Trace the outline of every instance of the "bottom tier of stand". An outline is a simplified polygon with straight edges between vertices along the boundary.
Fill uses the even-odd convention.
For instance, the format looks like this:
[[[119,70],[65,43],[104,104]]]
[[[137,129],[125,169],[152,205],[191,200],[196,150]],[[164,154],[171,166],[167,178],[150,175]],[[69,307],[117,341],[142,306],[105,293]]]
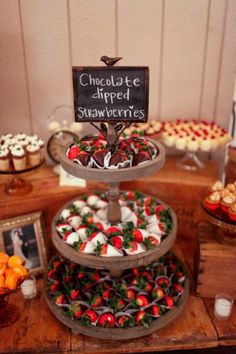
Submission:
[[[111,278],[109,271],[90,268],[71,263],[60,256],[53,258],[49,265],[45,278],[45,298],[48,305],[53,314],[76,334],[80,333],[97,338],[117,340],[136,338],[148,335],[162,328],[175,319],[182,311],[187,301],[189,294],[189,280],[182,264],[173,254],[169,253],[151,264],[144,266],[124,271],[121,277],[116,279]]]

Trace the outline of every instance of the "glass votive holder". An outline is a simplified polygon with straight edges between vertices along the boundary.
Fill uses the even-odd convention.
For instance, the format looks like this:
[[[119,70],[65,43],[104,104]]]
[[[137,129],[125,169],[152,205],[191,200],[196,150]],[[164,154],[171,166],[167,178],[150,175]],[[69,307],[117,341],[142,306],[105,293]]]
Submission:
[[[214,312],[215,316],[219,319],[225,319],[225,320],[229,318],[232,312],[233,305],[234,301],[232,297],[230,295],[226,294],[217,294],[215,297],[215,301]]]
[[[31,299],[35,297],[36,297],[37,294],[36,279],[34,275],[30,274],[28,278],[21,284],[21,291],[25,299]]]

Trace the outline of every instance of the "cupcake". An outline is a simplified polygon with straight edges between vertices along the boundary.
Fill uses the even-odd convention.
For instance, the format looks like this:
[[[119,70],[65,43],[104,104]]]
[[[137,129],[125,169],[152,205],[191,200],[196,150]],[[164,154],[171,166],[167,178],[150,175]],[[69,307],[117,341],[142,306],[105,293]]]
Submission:
[[[218,191],[222,191],[224,187],[223,186],[222,182],[218,180],[219,181],[217,181],[212,185],[211,190],[213,192]]]
[[[235,199],[236,199],[234,195],[232,193],[228,193],[221,201],[220,206],[221,204],[221,209],[227,213],[228,213],[228,209],[235,203]]]
[[[213,210],[217,209],[219,207],[220,203],[220,201],[221,197],[219,192],[217,191],[212,193],[204,199],[204,204],[208,209]]]
[[[1,146],[0,151],[0,170],[2,171],[6,171],[10,169],[10,154],[9,149],[5,148],[3,149]]]
[[[40,162],[40,148],[38,143],[32,143],[29,145],[27,145],[26,149],[29,165],[33,166],[37,166]]]
[[[192,137],[188,143],[188,150],[191,151],[197,151],[199,147],[199,144],[196,138],[194,137]]]
[[[21,146],[17,145],[11,148],[11,154],[14,167],[16,171],[24,170],[26,167],[26,155],[24,150]]]
[[[233,221],[236,221],[236,203],[234,203],[234,204],[230,206],[228,210],[228,214],[229,218]]]

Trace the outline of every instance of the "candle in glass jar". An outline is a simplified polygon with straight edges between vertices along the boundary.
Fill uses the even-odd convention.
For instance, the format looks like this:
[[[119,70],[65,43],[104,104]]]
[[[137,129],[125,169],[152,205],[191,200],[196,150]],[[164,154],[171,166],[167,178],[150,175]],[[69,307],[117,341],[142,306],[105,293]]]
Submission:
[[[215,305],[214,312],[217,318],[227,319],[231,314],[233,304],[233,300],[229,295],[223,294],[217,294],[215,300]]]
[[[32,275],[30,275],[29,278],[24,281],[21,285],[21,290],[23,295],[25,299],[30,299],[34,298],[37,294],[36,281],[35,277]]]

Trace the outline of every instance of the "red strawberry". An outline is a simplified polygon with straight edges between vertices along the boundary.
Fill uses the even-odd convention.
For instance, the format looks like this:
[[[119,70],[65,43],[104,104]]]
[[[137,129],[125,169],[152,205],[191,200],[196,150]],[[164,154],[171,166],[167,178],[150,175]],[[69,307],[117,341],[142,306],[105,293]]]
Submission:
[[[161,211],[165,210],[165,207],[162,205],[158,205],[155,210],[156,214],[159,215]]]
[[[97,313],[93,310],[91,310],[89,309],[85,311],[83,315],[83,317],[84,317],[88,318],[90,323],[94,323],[96,322],[98,317]]]
[[[75,304],[71,305],[68,308],[69,312],[72,317],[77,318],[77,319],[81,317],[82,313],[82,309],[80,305],[73,305]]]
[[[108,228],[107,227],[106,233],[107,237],[115,236],[117,235],[121,235],[122,232],[121,231],[118,227],[112,226]]]
[[[62,261],[61,260],[57,260],[53,262],[53,268],[56,270],[61,264],[62,266]]]
[[[68,153],[68,157],[70,160],[74,160],[78,155],[80,151],[79,146],[73,146],[69,149]]]
[[[80,293],[80,290],[78,289],[72,289],[70,293],[70,299],[73,300],[77,299]]]
[[[145,239],[146,243],[146,244],[149,248],[152,247],[156,246],[160,243],[158,237],[156,237],[151,235],[149,236]]]
[[[123,246],[123,241],[122,237],[118,236],[114,236],[111,240],[111,244],[115,247],[119,249],[121,249]]]
[[[166,306],[172,308],[174,306],[174,302],[172,298],[170,296],[166,296],[164,300],[165,300],[165,302]]]
[[[52,293],[52,292],[56,292],[58,290],[59,286],[59,282],[57,281],[56,281],[50,285],[49,291]]]
[[[100,315],[98,322],[99,326],[104,327],[110,327],[110,328],[115,326],[115,318],[113,314],[111,313],[104,313]]]
[[[135,297],[135,291],[132,289],[127,289],[126,292],[126,298],[129,299],[134,299]]]
[[[142,273],[142,277],[146,278],[150,280],[152,280],[153,279],[152,274],[147,271],[143,271]]]
[[[86,275],[84,272],[80,271],[77,275],[77,279],[81,279],[85,277]]]
[[[159,279],[158,277],[156,284],[157,282],[157,285],[165,289],[165,288],[169,287],[170,283],[170,280],[168,278],[164,277],[160,277]]]
[[[126,327],[130,320],[130,317],[125,315],[120,315],[122,316],[117,317],[116,321],[119,328],[120,327]]]
[[[153,289],[152,296],[157,299],[159,299],[165,296],[165,293],[163,289],[159,287],[157,287]]]
[[[136,301],[135,299],[137,305],[141,307],[143,307],[149,304],[149,302],[147,298],[145,297],[147,296],[141,295],[137,295],[136,297]]]
[[[140,273],[139,269],[136,267],[132,269],[133,274],[135,275],[139,275]]]
[[[94,296],[91,300],[91,302],[90,302],[92,307],[94,308],[99,306],[101,305],[103,300],[101,296],[99,295]]]
[[[138,249],[138,245],[137,242],[133,241],[130,241],[128,247],[128,248],[130,251],[131,252],[136,251]]]
[[[61,305],[65,303],[65,296],[62,294],[61,294],[57,296],[55,300],[55,302],[57,305]]]
[[[141,310],[139,311],[138,311],[135,317],[136,317],[136,323],[139,324],[143,324],[141,323],[145,320],[146,314],[147,316],[146,312],[145,312]]]
[[[95,224],[99,231],[103,232],[104,230],[104,228],[101,222],[96,222],[96,224]]]
[[[130,286],[134,286],[138,285],[138,280],[139,279],[135,278],[131,281],[130,282]]]
[[[91,277],[91,279],[97,282],[101,277],[99,273],[97,272],[95,272]]]
[[[153,315],[156,316],[160,316],[160,307],[157,305],[153,305],[151,309]]]
[[[142,242],[143,242],[144,238],[141,231],[137,229],[136,229],[132,231],[132,236],[133,236],[135,241],[139,243]]]
[[[133,191],[129,191],[127,194],[128,201],[129,200],[134,200],[135,193]]]
[[[56,281],[58,276],[56,271],[57,270],[53,269],[49,271],[47,275],[47,278],[50,279],[56,279]]]
[[[147,292],[150,292],[151,291],[153,287],[152,286],[148,281],[145,285],[144,287],[143,285],[143,290]]]
[[[103,293],[103,299],[108,300],[110,298],[111,294],[111,288],[106,289]]]
[[[69,274],[64,274],[63,277],[63,282],[66,283],[70,283],[72,280],[72,276]]]

